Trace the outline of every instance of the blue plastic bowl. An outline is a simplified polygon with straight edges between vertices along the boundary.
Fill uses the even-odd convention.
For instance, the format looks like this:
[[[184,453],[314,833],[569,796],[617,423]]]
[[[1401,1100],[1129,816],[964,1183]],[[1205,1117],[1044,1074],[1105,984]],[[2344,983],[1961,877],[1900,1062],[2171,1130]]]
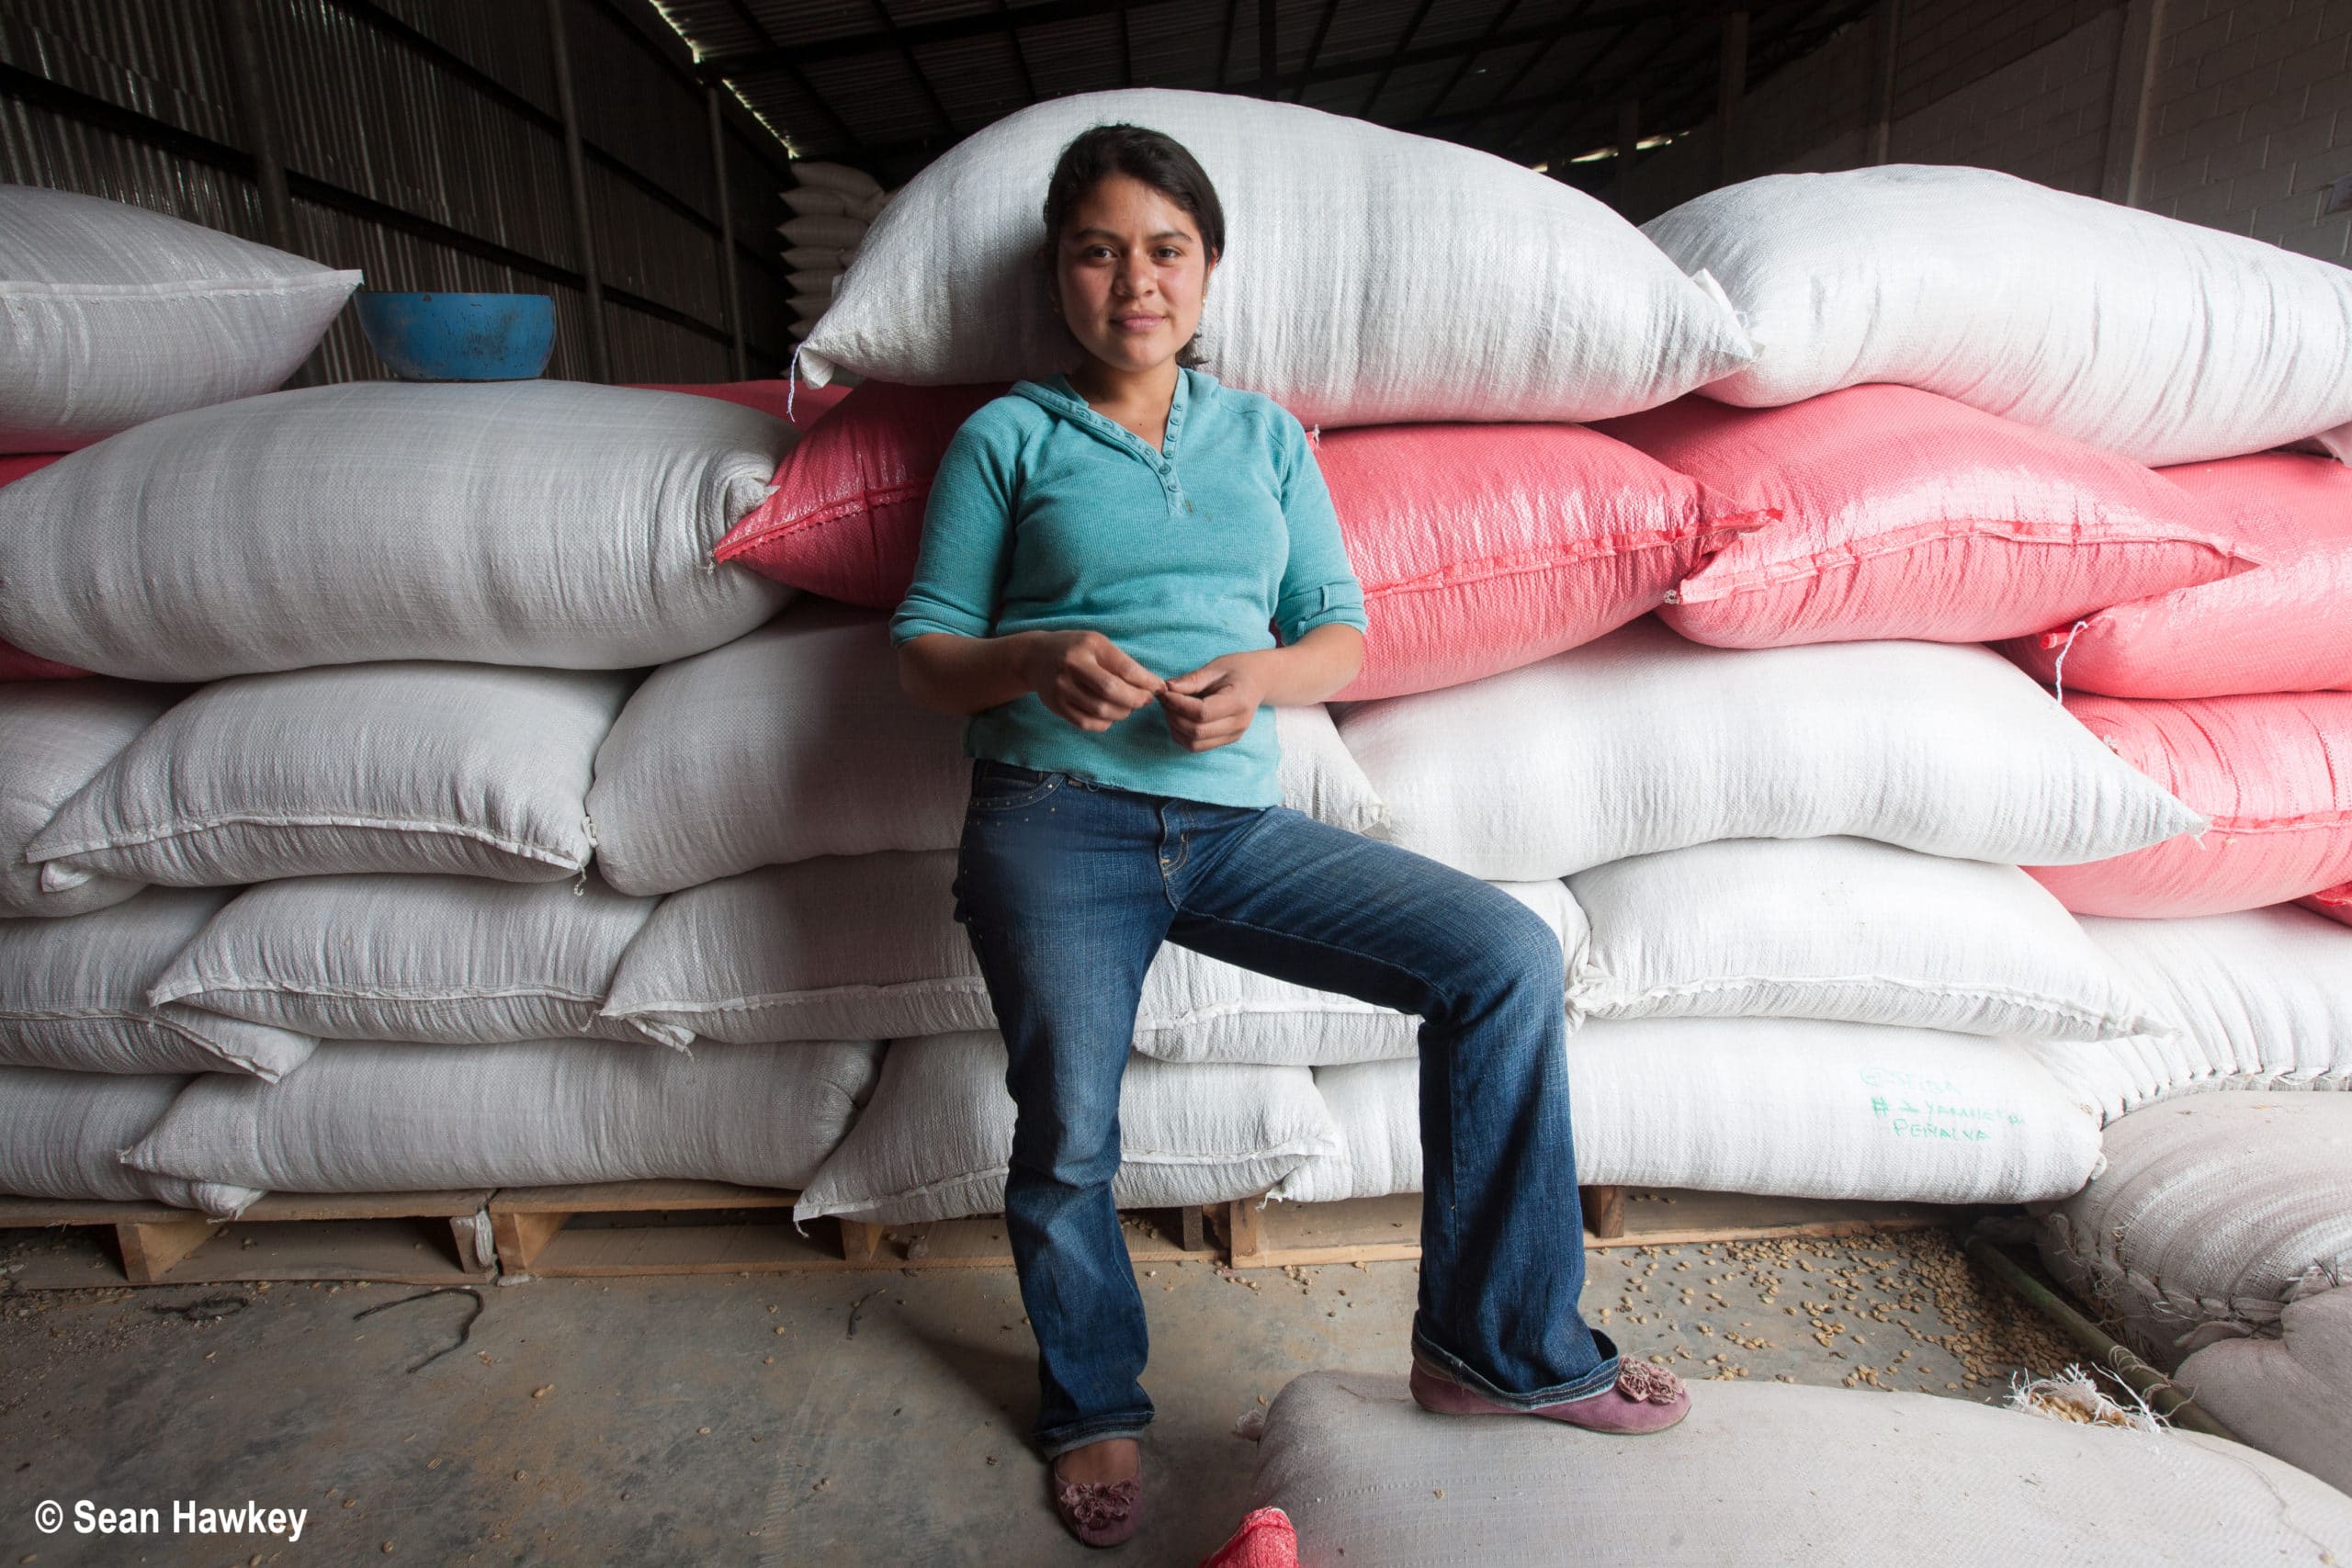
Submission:
[[[411,293],[362,290],[355,296],[363,333],[397,378],[409,381],[485,381],[527,379],[542,374],[556,341],[554,300],[547,295],[494,293]]]

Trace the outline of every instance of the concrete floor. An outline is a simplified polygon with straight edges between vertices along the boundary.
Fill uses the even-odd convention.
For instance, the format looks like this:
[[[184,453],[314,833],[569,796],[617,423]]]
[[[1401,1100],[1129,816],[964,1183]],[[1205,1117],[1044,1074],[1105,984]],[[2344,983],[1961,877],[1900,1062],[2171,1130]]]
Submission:
[[[0,1294],[0,1565],[346,1563],[390,1559],[437,1563],[1054,1564],[1097,1559],[1061,1530],[1024,1434],[1035,1399],[1033,1348],[1009,1269],[842,1274],[547,1280],[488,1288],[467,1345],[411,1373],[410,1365],[454,1343],[472,1302],[445,1295],[355,1321],[361,1309],[413,1294],[416,1286],[200,1285]],[[2075,1357],[2069,1345],[1966,1259],[1943,1231],[1848,1240],[1728,1244],[1593,1253],[1585,1310],[1629,1351],[1664,1359],[1682,1374],[1921,1390],[1976,1401],[2004,1398],[2013,1371],[2051,1372]],[[1399,1262],[1227,1274],[1198,1262],[1137,1266],[1154,1334],[1149,1388],[1159,1414],[1144,1444],[1151,1516],[1119,1561],[1193,1568],[1248,1508],[1255,1448],[1232,1429],[1298,1373],[1318,1368],[1404,1369],[1417,1264]],[[310,1510],[300,1536],[173,1534],[174,1501]],[[159,1535],[76,1535],[69,1511],[77,1503],[161,1509]],[[35,1249],[94,1246],[87,1233],[0,1232],[0,1269]],[[66,1529],[41,1535],[34,1508],[48,1498],[69,1509]]]

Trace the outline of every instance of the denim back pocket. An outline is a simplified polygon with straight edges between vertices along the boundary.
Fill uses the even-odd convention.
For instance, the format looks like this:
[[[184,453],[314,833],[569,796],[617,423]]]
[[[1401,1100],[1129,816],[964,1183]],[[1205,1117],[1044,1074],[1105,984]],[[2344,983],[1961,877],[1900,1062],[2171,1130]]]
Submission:
[[[1009,810],[1034,805],[1054,793],[1065,781],[1067,775],[1057,772],[1041,772],[986,759],[975,759],[972,774],[969,810],[977,812]]]

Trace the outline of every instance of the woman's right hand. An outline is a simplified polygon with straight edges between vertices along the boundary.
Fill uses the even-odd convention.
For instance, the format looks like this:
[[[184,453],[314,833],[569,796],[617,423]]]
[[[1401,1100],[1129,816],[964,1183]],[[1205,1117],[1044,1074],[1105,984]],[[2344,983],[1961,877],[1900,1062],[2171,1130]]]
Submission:
[[[1100,733],[1155,698],[1165,682],[1098,631],[1035,632],[1020,666],[1023,678],[1049,710],[1085,731]]]

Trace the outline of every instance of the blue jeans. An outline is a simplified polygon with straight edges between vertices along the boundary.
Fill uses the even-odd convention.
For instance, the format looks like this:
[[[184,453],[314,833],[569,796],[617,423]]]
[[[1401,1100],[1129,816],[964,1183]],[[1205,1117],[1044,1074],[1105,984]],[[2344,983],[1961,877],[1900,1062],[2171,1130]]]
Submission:
[[[1424,1156],[1420,1275],[1411,1342],[1417,1359],[1494,1402],[1523,1407],[1601,1393],[1615,1381],[1617,1348],[1578,1315],[1585,1259],[1568,1105],[1563,949],[1548,924],[1509,894],[1437,862],[1321,822],[1287,807],[1242,808],[1132,792],[1073,776],[978,759],[959,850],[955,908],[978,959],[1009,1054],[1007,1085],[1018,1111],[1004,1207],[1023,1296],[1039,1348],[1040,1406],[1033,1435],[1046,1455],[1141,1430],[1154,1412],[1139,1382],[1148,1348],[1144,1311],[1111,1191],[1120,1161],[1119,1094],[1146,973],[1163,940],[1262,974],[1419,1015],[1419,1109]]]

